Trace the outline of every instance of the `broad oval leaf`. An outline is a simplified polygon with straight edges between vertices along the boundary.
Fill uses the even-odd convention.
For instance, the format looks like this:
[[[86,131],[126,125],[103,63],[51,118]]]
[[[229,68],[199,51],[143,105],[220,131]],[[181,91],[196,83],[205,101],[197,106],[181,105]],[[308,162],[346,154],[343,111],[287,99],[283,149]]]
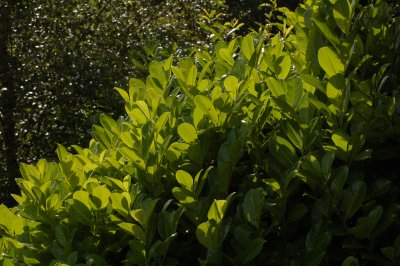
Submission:
[[[192,124],[188,123],[183,123],[178,126],[177,131],[179,135],[184,141],[188,143],[192,143],[196,141],[197,139],[197,133],[195,128]]]
[[[236,98],[237,93],[239,85],[239,83],[238,79],[234,76],[228,76],[224,81],[224,86],[225,88],[228,92],[231,98]]]
[[[218,231],[215,220],[209,220],[199,225],[196,230],[196,236],[198,240],[202,245],[211,250],[217,250],[218,244]]]
[[[265,192],[262,188],[258,188],[256,189],[252,189],[247,192],[243,201],[243,206],[242,204],[244,214],[247,221],[257,227],[259,226],[259,222],[264,206],[266,193]]]
[[[339,57],[331,48],[327,47],[323,47],[318,50],[318,61],[320,65],[327,74],[330,77],[340,73],[343,74],[345,68],[343,63]]]
[[[187,190],[191,192],[193,192],[193,179],[191,175],[185,171],[181,170],[178,170],[176,173],[176,178],[179,184]]]
[[[99,186],[94,188],[92,193],[91,194],[92,201],[98,209],[101,209],[106,208],[109,202],[111,193],[110,192],[107,188],[106,186]]]
[[[233,66],[234,62],[234,60],[232,56],[231,50],[228,48],[223,48],[219,49],[219,56],[231,66]]]

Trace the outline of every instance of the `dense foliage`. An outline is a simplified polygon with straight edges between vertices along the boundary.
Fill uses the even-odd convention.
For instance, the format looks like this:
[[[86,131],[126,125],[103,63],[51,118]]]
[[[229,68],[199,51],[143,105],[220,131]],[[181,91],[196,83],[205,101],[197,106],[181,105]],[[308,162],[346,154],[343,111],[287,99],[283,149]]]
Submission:
[[[384,0],[365,5],[345,0],[327,1],[307,0],[293,12],[283,7],[272,11],[283,20],[255,32],[226,41],[216,38],[212,47],[204,47],[189,57],[175,56],[162,61],[153,61],[148,66],[149,75],[144,79],[131,78],[128,90],[117,88],[124,102],[126,115],[116,120],[105,114],[100,117],[100,124],[93,127],[93,137],[88,148],[57,146],[58,162],[39,161],[36,165],[21,164],[20,195],[13,195],[19,206],[9,209],[0,205],[0,251],[3,265],[17,264],[70,265],[80,264],[97,265],[159,265],[188,265],[192,264],[213,265],[394,265],[400,264],[399,195],[399,176],[396,163],[400,160],[400,111],[398,91],[400,62],[400,22]],[[271,26],[280,31],[276,34],[270,33]]]
[[[185,50],[194,46],[198,41],[207,39],[197,22],[203,8],[209,10],[224,10],[223,1],[188,0],[180,1],[175,0],[153,1],[134,0],[56,1],[33,0],[25,1],[4,0],[0,2],[0,167],[0,200],[4,191],[8,193],[18,191],[13,179],[18,176],[18,162],[32,163],[42,157],[53,158],[57,143],[87,145],[90,139],[91,124],[98,123],[98,116],[104,112],[116,117],[123,114],[123,104],[113,90],[114,86],[121,86],[127,82],[129,76],[144,77],[147,73],[147,62],[159,58],[166,58],[172,53],[185,54]]]

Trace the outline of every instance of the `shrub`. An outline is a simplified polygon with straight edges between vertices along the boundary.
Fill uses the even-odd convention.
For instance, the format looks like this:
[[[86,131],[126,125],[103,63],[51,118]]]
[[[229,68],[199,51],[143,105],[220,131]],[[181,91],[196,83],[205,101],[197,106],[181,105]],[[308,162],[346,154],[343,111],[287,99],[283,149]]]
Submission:
[[[11,209],[0,206],[1,250],[3,264],[98,265],[149,265],[160,264],[171,265],[197,263],[204,265],[337,265],[394,265],[400,263],[399,198],[399,181],[395,161],[400,159],[398,85],[400,25],[397,18],[392,18],[384,0],[365,6],[347,0],[327,1],[309,1],[300,5],[295,13],[283,8],[274,11],[283,14],[278,34],[272,35],[266,30],[215,43],[210,51],[201,48],[190,58],[170,58],[162,62],[151,62],[146,80],[130,79],[129,90],[117,89],[124,100],[127,116],[116,121],[106,115],[101,115],[100,124],[93,127],[93,138],[88,148],[58,146],[58,163],[41,160],[35,165],[21,164],[20,195],[13,195],[19,205]]]

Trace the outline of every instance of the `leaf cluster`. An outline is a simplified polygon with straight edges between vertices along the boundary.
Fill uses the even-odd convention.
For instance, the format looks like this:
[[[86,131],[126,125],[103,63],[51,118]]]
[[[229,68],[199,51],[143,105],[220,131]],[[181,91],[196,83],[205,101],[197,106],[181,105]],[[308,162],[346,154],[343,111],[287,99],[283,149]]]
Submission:
[[[58,164],[41,160],[35,165],[21,165],[22,178],[18,180],[22,195],[13,195],[20,205],[12,209],[0,208],[1,249],[3,264],[77,264],[175,265],[179,264],[224,265],[393,265],[400,263],[399,198],[399,182],[396,162],[400,157],[400,121],[398,84],[400,25],[397,18],[391,18],[387,3],[379,0],[368,6],[346,0],[326,1],[306,0],[293,13],[284,7],[274,11],[282,14],[282,21],[275,25],[281,30],[275,35],[265,30],[233,38],[229,42],[217,39],[211,48],[200,49],[190,57],[174,57],[149,63],[147,79],[131,79],[127,90],[117,89],[124,102],[126,115],[116,120],[107,115],[100,116],[100,125],[93,126],[93,137],[88,148],[76,146],[67,149],[60,145],[57,150]]]

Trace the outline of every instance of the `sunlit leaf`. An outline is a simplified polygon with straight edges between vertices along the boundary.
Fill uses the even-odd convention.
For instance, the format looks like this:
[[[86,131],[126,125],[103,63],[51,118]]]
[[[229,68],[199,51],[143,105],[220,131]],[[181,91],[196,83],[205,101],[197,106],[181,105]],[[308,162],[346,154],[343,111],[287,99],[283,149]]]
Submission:
[[[192,143],[196,141],[197,139],[197,134],[196,130],[192,124],[187,123],[183,123],[179,125],[177,129],[179,135],[184,141],[188,143]]]
[[[337,0],[334,5],[333,11],[333,15],[337,25],[341,30],[344,33],[348,33],[349,28],[351,24],[351,9],[350,2],[347,0]]]
[[[344,65],[343,63],[337,54],[331,48],[327,47],[323,47],[318,50],[318,61],[320,65],[327,74],[330,78],[331,77],[337,74],[343,74],[344,72]]]

